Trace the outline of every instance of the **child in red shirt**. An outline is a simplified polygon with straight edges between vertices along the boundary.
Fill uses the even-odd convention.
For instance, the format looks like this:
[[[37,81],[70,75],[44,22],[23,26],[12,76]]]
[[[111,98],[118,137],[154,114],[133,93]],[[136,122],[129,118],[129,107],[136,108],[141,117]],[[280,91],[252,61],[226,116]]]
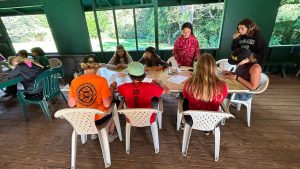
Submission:
[[[124,97],[125,97],[125,102],[128,108],[157,108],[152,106],[152,100],[155,98],[160,98],[163,93],[167,93],[170,91],[169,90],[161,81],[157,80],[153,80],[152,83],[144,82],[142,82],[143,80],[146,76],[144,71],[144,67],[141,63],[137,62],[133,62],[128,65],[128,73],[132,81],[131,83],[126,83],[122,85],[121,84],[118,88],[119,93]],[[150,123],[154,122],[155,118],[154,114],[150,119]]]

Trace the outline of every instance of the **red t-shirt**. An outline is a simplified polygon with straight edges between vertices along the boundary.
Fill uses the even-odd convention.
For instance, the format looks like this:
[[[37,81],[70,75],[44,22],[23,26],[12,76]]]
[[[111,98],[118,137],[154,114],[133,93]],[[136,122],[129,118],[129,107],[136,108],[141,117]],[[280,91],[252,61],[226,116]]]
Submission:
[[[207,102],[200,100],[195,99],[192,95],[189,94],[186,88],[186,83],[184,86],[183,91],[183,95],[187,100],[188,98],[189,104],[189,109],[192,110],[200,110],[215,111],[219,111],[219,107],[220,105],[226,97],[228,92],[228,88],[226,84],[224,82],[222,85],[222,93],[217,95],[213,98],[211,102]]]
[[[144,82],[140,82],[136,84],[132,83],[126,83],[118,87],[119,94],[125,97],[125,101],[128,108],[152,108],[152,104],[151,100],[154,96],[155,97],[159,98],[162,94],[163,92],[163,88],[155,84],[151,83]],[[150,123],[154,122],[156,116],[152,116],[150,120]]]

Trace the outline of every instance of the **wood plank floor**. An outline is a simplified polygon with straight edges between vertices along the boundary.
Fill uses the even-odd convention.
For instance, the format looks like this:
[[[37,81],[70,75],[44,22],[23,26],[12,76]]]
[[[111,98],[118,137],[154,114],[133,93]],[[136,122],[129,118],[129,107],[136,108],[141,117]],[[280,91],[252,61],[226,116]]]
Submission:
[[[214,145],[214,139],[213,135],[205,136],[200,131],[193,131],[187,157],[181,156],[182,131],[175,131],[176,111],[176,100],[174,96],[166,96],[164,102],[163,129],[159,130],[160,150],[159,154],[154,153],[150,128],[132,128],[131,147],[131,151],[130,155],[125,153],[125,142],[115,141],[110,144],[112,162],[111,169],[126,168],[141,168],[145,169],[164,168],[174,169],[193,168],[254,168],[258,169],[263,168],[300,168],[300,82],[300,78],[288,77],[284,79],[278,76],[271,75],[269,88],[265,93],[255,96],[253,103],[252,112],[251,127],[246,127],[246,115],[244,107],[239,113],[231,108],[231,113],[237,118],[226,121],[226,125],[221,128],[221,144],[220,159],[217,163],[213,161]],[[20,110],[18,100],[16,99],[0,99],[0,168],[7,169],[51,169],[70,168],[70,159],[71,137],[72,128],[65,120],[57,119],[50,123],[46,121],[40,108],[36,106],[28,106],[30,120],[26,123],[20,115]],[[101,152],[98,140],[89,140],[86,145],[78,144],[77,163],[77,168],[84,169],[104,168]],[[60,99],[56,104],[50,106],[51,113],[66,106]],[[124,124],[124,118],[121,118],[123,137],[125,137]]]

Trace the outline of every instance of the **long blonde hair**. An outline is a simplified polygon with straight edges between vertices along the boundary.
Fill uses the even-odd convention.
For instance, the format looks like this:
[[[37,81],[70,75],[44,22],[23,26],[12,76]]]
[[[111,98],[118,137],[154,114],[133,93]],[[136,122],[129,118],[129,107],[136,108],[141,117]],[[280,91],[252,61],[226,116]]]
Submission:
[[[222,84],[224,84],[224,82],[219,79],[216,74],[217,65],[216,64],[215,60],[211,54],[203,53],[198,59],[196,66],[195,74],[190,78],[187,80],[186,85],[187,92],[197,100],[201,100],[207,102],[211,101],[214,97],[222,93]]]

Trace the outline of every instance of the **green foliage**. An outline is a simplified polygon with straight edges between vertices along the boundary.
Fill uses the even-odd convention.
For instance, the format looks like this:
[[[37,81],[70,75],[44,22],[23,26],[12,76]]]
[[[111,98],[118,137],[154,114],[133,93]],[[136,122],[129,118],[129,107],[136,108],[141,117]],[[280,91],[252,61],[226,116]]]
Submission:
[[[270,41],[270,45],[283,45],[300,44],[300,4],[299,0],[283,0],[278,12],[275,25],[274,27],[272,36]]]
[[[12,42],[15,43],[25,42],[36,41],[46,41],[50,39],[52,39],[52,37],[48,24],[47,20],[45,16],[46,15],[29,15],[25,16],[17,16],[5,17],[1,17]]]

